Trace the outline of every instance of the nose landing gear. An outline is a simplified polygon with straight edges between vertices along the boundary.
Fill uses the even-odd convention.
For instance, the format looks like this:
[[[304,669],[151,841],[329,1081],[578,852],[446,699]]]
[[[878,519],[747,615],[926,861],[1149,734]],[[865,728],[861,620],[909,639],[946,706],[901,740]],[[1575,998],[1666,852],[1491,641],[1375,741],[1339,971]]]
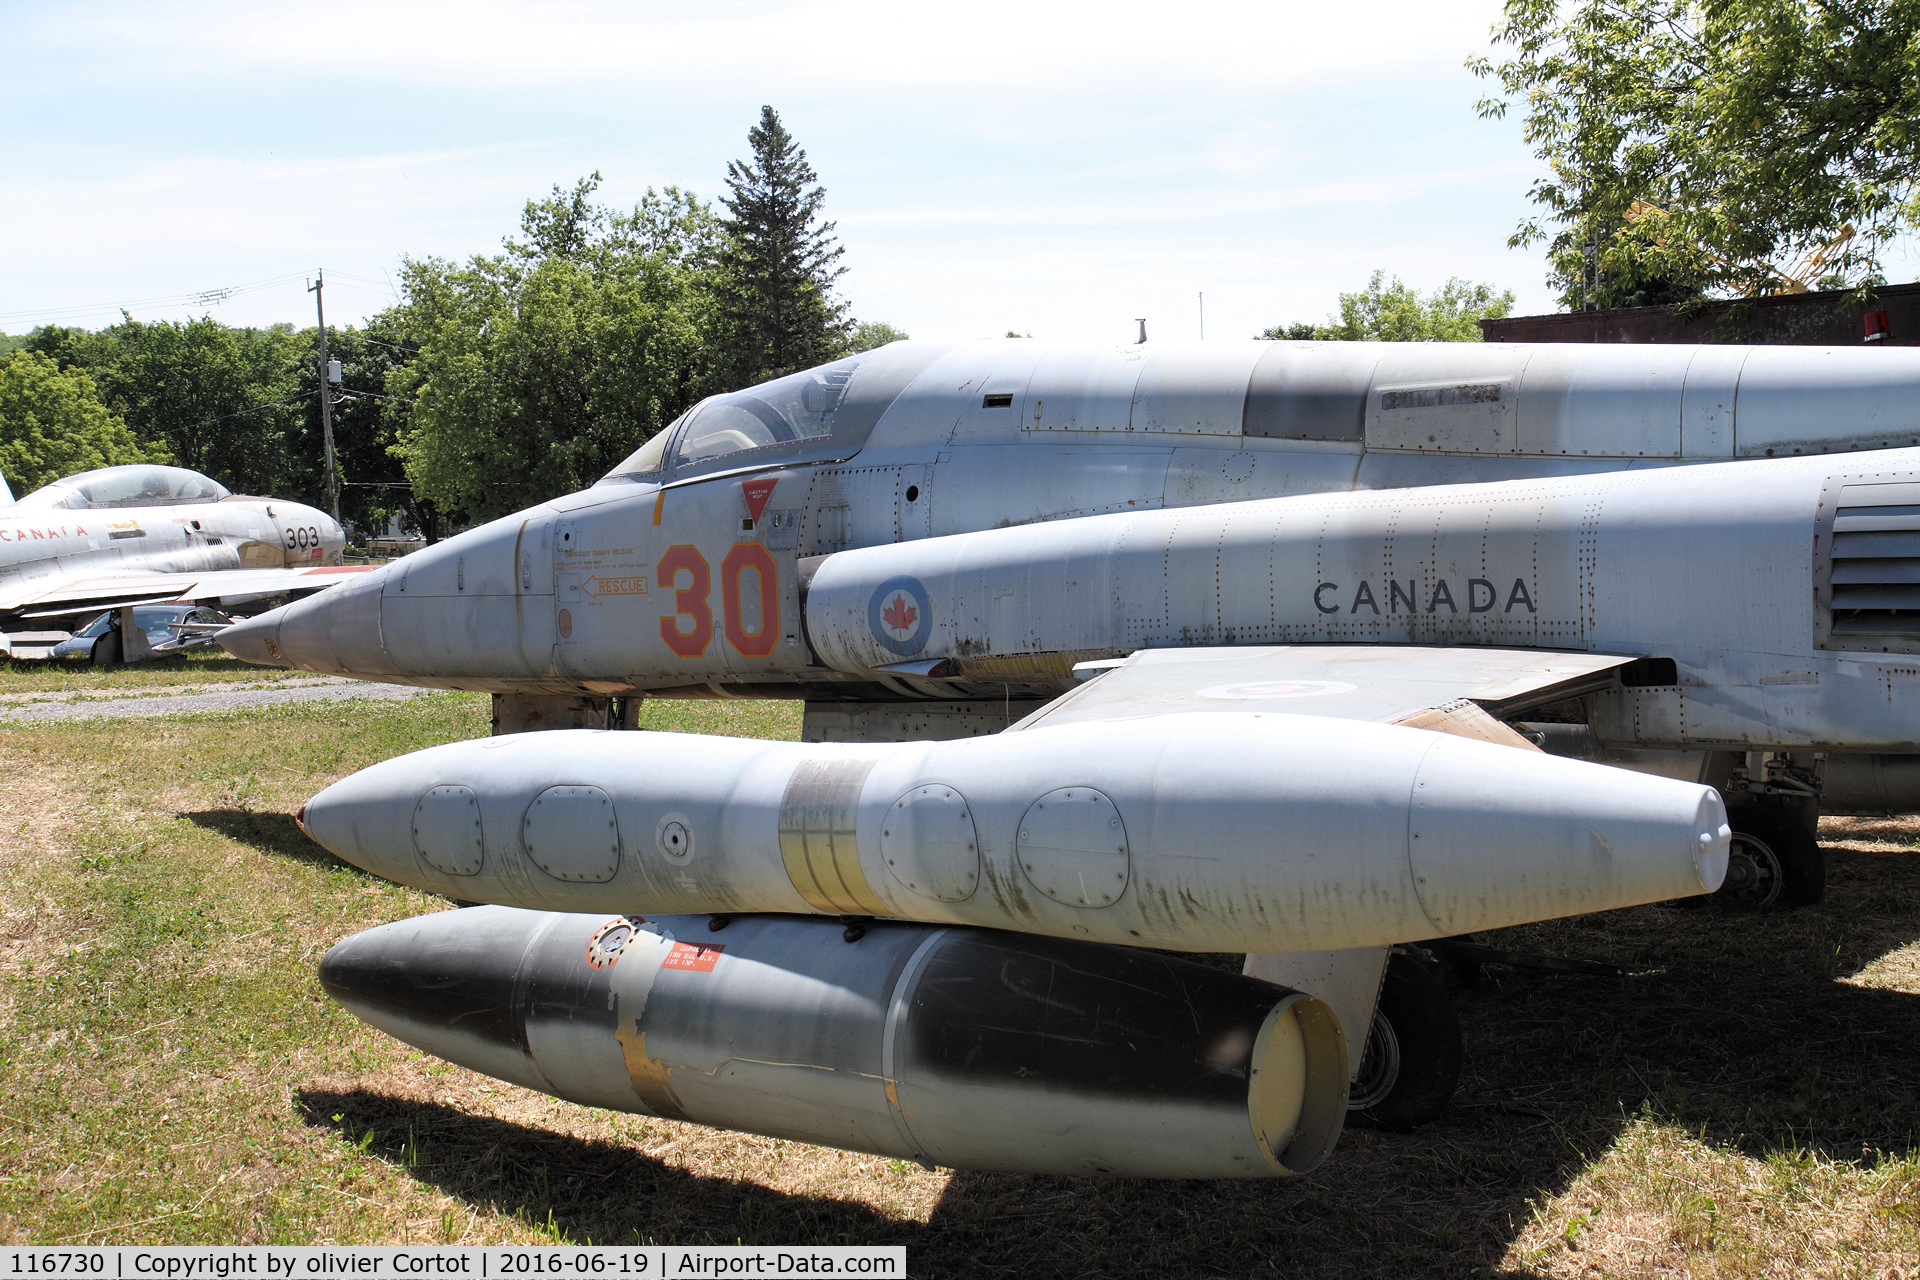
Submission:
[[[1813,827],[1818,815],[1797,805],[1764,802],[1740,806],[1729,815],[1734,832],[1726,877],[1712,901],[1743,911],[1777,911],[1818,903],[1824,894],[1825,862]]]

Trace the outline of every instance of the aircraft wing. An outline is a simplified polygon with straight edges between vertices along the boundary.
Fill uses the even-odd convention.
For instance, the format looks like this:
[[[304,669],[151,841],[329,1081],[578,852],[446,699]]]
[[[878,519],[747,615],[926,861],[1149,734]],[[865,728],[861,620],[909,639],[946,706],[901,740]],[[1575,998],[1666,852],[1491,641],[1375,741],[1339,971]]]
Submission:
[[[247,569],[180,573],[120,572],[70,576],[60,575],[19,583],[0,591],[0,613],[41,619],[86,610],[175,601],[215,604],[283,594],[308,594],[330,587],[345,578],[366,571],[369,566],[326,566],[294,569]]]
[[[1178,712],[1257,713],[1263,711],[1409,725],[1531,749],[1534,745],[1500,722],[1502,718],[1612,685],[1617,669],[1636,661],[1639,656],[1465,647],[1308,645],[1301,646],[1146,649],[1118,662],[1081,664],[1075,671],[1095,677],[1013,726],[1014,730],[1085,722],[1130,720]]]

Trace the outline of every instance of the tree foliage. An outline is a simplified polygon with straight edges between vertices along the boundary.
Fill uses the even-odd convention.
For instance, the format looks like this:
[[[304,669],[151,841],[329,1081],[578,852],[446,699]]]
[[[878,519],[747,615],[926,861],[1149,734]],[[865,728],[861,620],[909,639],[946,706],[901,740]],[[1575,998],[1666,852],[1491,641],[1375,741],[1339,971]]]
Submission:
[[[379,322],[417,353],[386,377],[397,451],[418,497],[477,521],[589,485],[703,394],[711,377],[705,337],[713,305],[700,266],[714,255],[715,221],[707,206],[676,188],[648,195],[629,212],[594,205],[598,174],[525,207],[519,238],[506,241],[503,253],[458,264],[435,258],[405,260],[402,275],[403,301]]]
[[[850,326],[846,305],[835,298],[833,289],[843,270],[835,223],[819,219],[826,194],[809,162],[771,106],[764,106],[758,123],[748,133],[753,158],[729,163],[727,183],[713,286],[718,305],[719,372],[728,390],[830,360],[846,351]]]
[[[49,357],[59,368],[83,370],[90,376],[106,406],[127,424],[141,444],[160,448],[179,464],[207,474],[235,491],[317,500],[320,486],[302,484],[303,468],[286,445],[300,415],[299,365],[311,352],[312,334],[302,336],[286,323],[268,328],[233,328],[206,317],[186,322],[141,322],[125,316],[120,323],[94,332],[48,325],[29,334],[28,349]]]
[[[65,476],[109,465],[169,460],[164,448],[140,446],[129,427],[102,403],[91,377],[79,369],[61,369],[55,360],[37,351],[17,350],[0,358],[0,471],[18,496]]]
[[[311,350],[288,324],[266,329],[229,327],[205,317],[184,323],[126,321],[105,331],[111,358],[94,370],[107,399],[145,439],[164,444],[181,465],[207,474],[236,492],[312,499],[319,496],[310,485],[298,484],[300,470],[284,446],[300,415],[298,366]]]
[[[1425,297],[1396,277],[1388,284],[1384,283],[1384,273],[1376,269],[1363,291],[1339,294],[1339,312],[1324,324],[1304,322],[1273,326],[1258,335],[1264,339],[1362,341],[1481,341],[1480,319],[1509,316],[1516,296],[1487,284],[1474,284],[1456,276]]]
[[[879,321],[858,322],[852,326],[844,349],[847,354],[868,351],[898,341],[908,340],[910,335],[888,323]]]
[[[1469,59],[1469,66],[1501,91],[1478,104],[1482,116],[1499,118],[1518,100],[1525,109],[1523,136],[1552,170],[1529,193],[1544,212],[1522,222],[1509,242],[1519,246],[1548,238],[1552,278],[1570,307],[1683,301],[1709,290],[1751,296],[1786,289],[1789,274],[1828,289],[1878,283],[1884,246],[1914,221],[1920,163],[1920,0],[1577,0],[1508,0],[1493,39],[1512,50],[1507,60]],[[1850,224],[1857,234],[1816,261]]]
[[[329,353],[343,364],[332,421],[343,519],[371,529],[394,515],[433,538],[441,523],[487,519],[589,485],[703,396],[907,337],[883,321],[856,325],[831,290],[841,273],[833,224],[819,221],[824,194],[806,157],[769,107],[749,135],[754,157],[730,166],[724,218],[687,191],[650,191],[629,211],[597,204],[598,173],[525,205],[519,229],[496,254],[458,262],[428,256],[403,259],[400,302],[359,329],[329,327]],[[37,354],[56,373],[76,371],[139,445],[207,473],[237,491],[279,495],[326,507],[317,330],[231,328],[206,317],[186,323],[127,319],[97,332],[47,325],[22,338],[0,337],[0,360],[16,345]]]

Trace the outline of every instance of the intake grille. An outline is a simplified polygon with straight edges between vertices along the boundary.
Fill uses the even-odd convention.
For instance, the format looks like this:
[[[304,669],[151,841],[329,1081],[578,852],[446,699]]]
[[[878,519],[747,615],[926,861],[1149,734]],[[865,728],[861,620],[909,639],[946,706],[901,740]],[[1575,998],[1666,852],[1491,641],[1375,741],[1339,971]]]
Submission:
[[[1849,484],[1841,488],[1833,526],[1830,556],[1831,569],[1830,634],[1837,640],[1850,636],[1868,644],[1876,639],[1920,640],[1920,483]]]

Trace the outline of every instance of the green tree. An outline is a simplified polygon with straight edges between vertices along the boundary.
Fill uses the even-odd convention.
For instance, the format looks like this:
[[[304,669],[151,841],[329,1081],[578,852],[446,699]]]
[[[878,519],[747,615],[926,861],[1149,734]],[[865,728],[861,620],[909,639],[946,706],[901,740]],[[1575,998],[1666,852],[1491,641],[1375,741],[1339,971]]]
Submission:
[[[713,307],[702,266],[715,255],[717,230],[712,212],[693,196],[674,188],[648,194],[628,213],[594,205],[598,174],[525,207],[519,238],[506,240],[503,253],[458,264],[431,258],[404,261],[401,304],[375,321],[388,342],[414,352],[385,376],[386,412],[415,502],[472,520],[488,519],[591,484],[706,392],[713,380],[708,343]]]
[[[819,220],[826,193],[809,162],[771,106],[763,106],[759,123],[748,132],[753,158],[729,163],[720,241],[714,284],[720,320],[720,375],[729,389],[831,360],[846,348],[849,326],[846,305],[834,298],[834,285],[844,271],[834,223]]]
[[[908,340],[909,334],[886,322],[870,321],[855,324],[850,333],[845,349],[848,354],[867,351],[898,341]]]
[[[67,346],[75,353],[75,365],[92,373],[107,404],[126,421],[140,441],[163,445],[181,465],[205,473],[236,492],[316,500],[320,487],[310,481],[314,461],[288,451],[300,414],[299,364],[308,351],[290,325],[235,329],[207,317],[185,322],[141,322],[130,319]]]
[[[1883,247],[1915,221],[1920,178],[1920,0],[1583,0],[1565,7],[1550,0],[1508,0],[1492,37],[1512,52],[1503,62],[1472,58],[1468,66],[1500,88],[1477,107],[1483,117],[1501,118],[1517,100],[1525,111],[1523,136],[1552,170],[1529,193],[1544,212],[1521,222],[1509,243],[1549,242],[1551,279],[1570,308],[1685,301],[1709,291],[1750,296],[1800,287],[1855,287],[1880,282]]]
[[[1487,284],[1474,284],[1455,276],[1425,297],[1396,277],[1385,285],[1383,272],[1376,269],[1363,291],[1339,294],[1339,313],[1324,324],[1301,322],[1271,327],[1257,336],[1272,340],[1481,341],[1479,321],[1484,318],[1500,318],[1511,314],[1516,295]]]
[[[95,372],[111,364],[117,349],[110,329],[96,332],[66,326],[44,325],[35,328],[23,340],[22,347],[48,356],[63,370],[75,367]]]
[[[83,370],[61,370],[54,360],[39,352],[19,350],[0,357],[0,470],[17,495],[23,495],[61,477],[104,466],[169,460],[164,449],[141,447],[125,423],[103,404],[92,380]]]

